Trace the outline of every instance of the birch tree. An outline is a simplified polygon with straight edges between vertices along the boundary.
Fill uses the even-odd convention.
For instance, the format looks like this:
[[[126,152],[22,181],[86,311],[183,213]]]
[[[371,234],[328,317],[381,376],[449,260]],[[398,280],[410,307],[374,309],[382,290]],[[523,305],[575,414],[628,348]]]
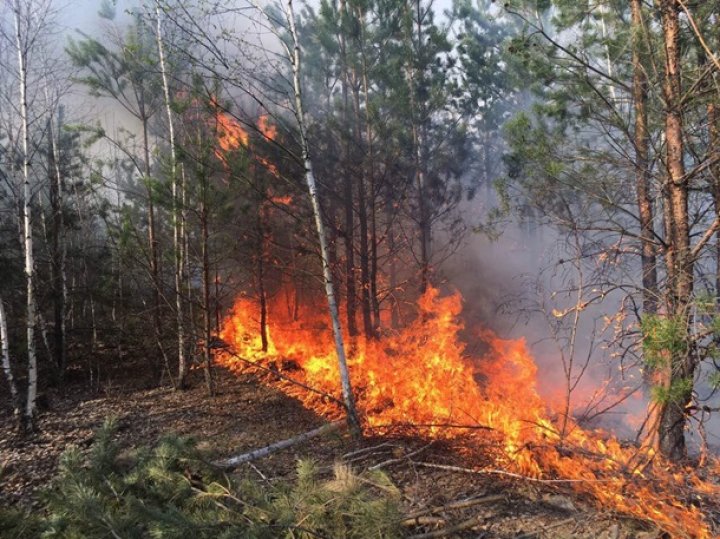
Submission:
[[[44,7],[34,2],[25,3],[20,0],[15,0],[13,6],[18,74],[17,80],[19,101],[19,117],[21,124],[21,151],[22,208],[24,263],[24,269],[26,284],[26,325],[28,378],[26,400],[23,421],[23,426],[26,431],[33,431],[38,382],[37,357],[35,340],[36,322],[36,309],[34,263],[32,220],[32,200],[33,194],[30,169],[30,123],[28,105],[28,63],[31,50],[41,30],[37,17],[42,16],[42,12],[36,11]]]
[[[178,355],[178,373],[176,384],[178,388],[185,388],[188,367],[185,352],[185,334],[183,289],[184,285],[184,251],[183,247],[185,243],[183,235],[184,225],[183,213],[181,206],[183,198],[180,182],[178,177],[173,114],[163,38],[163,11],[161,7],[160,0],[156,0],[155,6],[156,22],[156,37],[165,109],[167,117],[170,152],[170,170],[172,190],[173,237],[175,292],[176,322]]]
[[[294,9],[292,0],[286,0],[283,5],[290,34],[290,44],[285,47],[292,69],[292,84],[294,95],[294,113],[299,133],[305,179],[311,201],[320,248],[321,260],[325,289],[332,326],[341,380],[343,396],[347,413],[348,422],[351,432],[356,439],[362,435],[351,385],[344,343],[329,257],[329,252],[325,227],[323,220],[307,135],[301,83],[301,50],[296,26]]]
[[[8,331],[7,326],[7,320],[3,303],[2,298],[0,298],[0,356],[3,370],[10,392],[14,415],[19,419],[21,407],[20,397],[13,374],[10,360]]]

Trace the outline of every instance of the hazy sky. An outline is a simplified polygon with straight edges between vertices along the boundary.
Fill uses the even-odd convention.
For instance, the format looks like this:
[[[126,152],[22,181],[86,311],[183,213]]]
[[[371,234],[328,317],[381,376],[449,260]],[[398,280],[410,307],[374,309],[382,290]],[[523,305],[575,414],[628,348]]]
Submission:
[[[98,10],[101,4],[100,0],[64,0],[64,2],[56,4],[59,6],[60,23],[66,32],[74,33],[75,29],[91,32],[97,25],[99,19],[97,15]]]

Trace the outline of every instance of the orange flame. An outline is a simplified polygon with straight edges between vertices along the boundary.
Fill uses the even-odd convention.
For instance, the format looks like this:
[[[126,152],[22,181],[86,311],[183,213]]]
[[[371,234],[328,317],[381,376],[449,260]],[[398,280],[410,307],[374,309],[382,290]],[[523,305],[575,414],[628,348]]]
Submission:
[[[268,114],[262,114],[258,121],[258,129],[263,136],[270,141],[274,141],[277,135],[277,127],[269,122]]]
[[[249,143],[249,135],[242,127],[238,121],[227,113],[218,112],[217,116],[218,134],[218,142],[223,152],[228,152],[243,147],[247,147]]]
[[[587,431],[571,423],[563,437],[547,406],[536,390],[537,368],[524,340],[505,340],[486,329],[477,333],[488,349],[479,357],[468,357],[465,346],[458,336],[463,327],[460,316],[463,301],[458,293],[441,298],[437,290],[429,289],[418,301],[418,318],[401,331],[377,341],[359,341],[352,344],[349,365],[358,404],[370,429],[402,424],[436,425],[429,429],[431,437],[472,436],[475,431],[443,428],[446,424],[483,425],[492,428],[500,444],[495,466],[510,473],[572,485],[577,492],[593,497],[597,505],[653,522],[674,537],[709,538],[715,536],[701,509],[703,504],[720,502],[720,487],[688,469],[677,469],[663,463],[651,450],[624,446],[616,439],[601,431]],[[262,353],[257,302],[240,296],[224,321],[220,336],[238,354],[220,353],[216,361],[234,371],[244,371],[248,364],[236,356],[252,362],[293,361],[300,369],[289,373],[303,383],[335,396],[340,386],[331,331],[322,310],[297,304],[297,292],[285,290],[275,295],[269,309],[269,352]],[[320,414],[337,418],[342,410],[328,401],[293,385],[278,383],[280,388]],[[677,493],[688,493],[686,500]]]
[[[215,100],[211,102],[217,108],[216,116],[219,148],[215,152],[216,156],[227,166],[226,154],[240,148],[248,148],[250,144],[250,138],[248,133],[240,124],[237,119],[227,113],[220,110]],[[263,113],[258,120],[257,129],[266,139],[271,141],[275,139],[277,135],[277,127],[269,122],[268,115]],[[258,155],[254,155],[255,160],[258,162],[274,176],[279,177],[278,168],[266,158]]]

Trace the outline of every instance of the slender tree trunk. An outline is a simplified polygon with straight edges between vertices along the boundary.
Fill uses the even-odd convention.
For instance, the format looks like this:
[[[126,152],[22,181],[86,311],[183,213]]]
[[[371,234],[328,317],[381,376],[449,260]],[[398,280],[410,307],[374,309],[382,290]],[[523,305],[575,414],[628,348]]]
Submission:
[[[373,316],[373,334],[378,337],[381,325],[380,310],[380,304],[378,294],[378,247],[377,224],[377,181],[375,171],[375,159],[370,111],[369,94],[369,88],[366,61],[363,51],[363,83],[366,106],[366,134],[368,146],[368,155],[370,187],[370,206],[371,210],[370,219],[370,294]]]
[[[54,343],[53,350],[60,383],[62,383],[67,365],[66,325],[67,301],[66,248],[65,235],[64,212],[64,185],[62,173],[60,167],[59,136],[59,130],[62,125],[62,105],[58,110],[58,129],[54,129],[53,112],[48,121],[48,135],[51,149],[49,153],[50,187],[50,197],[53,227],[52,242],[52,281],[54,316]],[[53,110],[46,88],[46,98],[50,110]]]
[[[170,149],[173,216],[173,237],[176,319],[178,358],[178,374],[176,382],[177,388],[182,389],[186,387],[187,361],[185,349],[184,298],[183,299],[184,277],[183,272],[184,264],[183,239],[182,235],[183,223],[181,204],[181,187],[177,172],[177,164],[175,146],[174,126],[164,49],[162,27],[162,12],[159,0],[156,0],[155,8],[156,12],[156,37],[163,88],[164,101],[167,118]]]
[[[686,423],[686,407],[691,401],[695,370],[695,362],[690,334],[690,309],[693,291],[693,275],[694,263],[690,255],[690,231],[688,209],[688,181],[685,175],[683,136],[680,38],[680,29],[677,0],[655,0],[661,14],[665,54],[665,74],[663,88],[665,103],[666,166],[668,174],[665,186],[670,206],[668,212],[671,222],[669,227],[671,235],[669,241],[673,254],[668,267],[668,278],[670,282],[670,296],[671,314],[683,329],[686,346],[684,351],[674,353],[667,368],[668,372],[666,391],[669,396],[659,403],[658,437],[660,453],[672,460],[679,460],[686,456],[684,431]]]
[[[656,314],[659,295],[656,261],[656,254],[653,223],[653,208],[650,190],[649,151],[649,139],[646,108],[648,88],[648,82],[643,64],[644,38],[644,21],[641,0],[631,0],[633,37],[632,41],[633,47],[632,59],[633,67],[633,100],[635,112],[635,128],[634,135],[635,157],[635,183],[640,222],[641,250],[641,263],[643,290],[643,314]]]
[[[202,245],[201,249],[202,263],[203,311],[203,355],[205,371],[205,379],[207,388],[210,395],[214,395],[214,387],[212,375],[212,356],[210,348],[212,323],[210,288],[211,270],[209,256],[209,217],[207,207],[207,181],[206,177],[203,181],[203,200],[201,208],[201,223]]]
[[[717,161],[710,167],[711,179],[711,189],[716,215],[720,215],[720,112],[717,102],[717,93],[713,84],[716,78],[712,77],[709,85],[711,92],[715,92],[715,98],[709,100],[707,107],[709,148],[708,153],[708,159]],[[720,230],[717,231],[715,241],[716,246],[715,251],[716,272],[715,277],[716,305],[716,312],[720,312]],[[715,13],[716,17],[720,17],[720,1],[715,1]],[[706,56],[705,60],[709,69],[713,69],[713,62],[712,58]],[[715,37],[716,47],[720,45],[720,35],[716,30]]]
[[[10,361],[7,322],[4,306],[0,297],[0,354],[2,361],[2,368],[9,387],[13,409],[14,416],[19,420],[21,407],[20,397],[15,380],[13,375]]]
[[[347,48],[343,28],[341,24],[339,39],[342,64],[341,86],[343,103],[343,138],[341,142],[343,149],[344,195],[345,217],[345,233],[344,237],[346,260],[345,274],[346,302],[346,314],[349,337],[353,337],[358,334],[356,317],[357,303],[356,283],[354,253],[354,199],[352,173],[350,165],[351,155],[351,137],[346,131],[349,120],[349,93],[348,89],[349,79],[347,61]],[[344,21],[346,8],[344,0],[340,0],[340,11],[341,21]]]
[[[417,35],[406,35],[407,45],[409,50],[408,57],[407,80],[411,111],[411,126],[413,146],[413,153],[418,209],[417,219],[420,248],[420,292],[424,294],[430,283],[430,222],[427,195],[427,181],[423,158],[423,143],[421,131],[422,115],[416,94],[417,72],[415,64],[416,60],[414,37],[417,39],[417,50],[419,51],[423,41],[422,32],[421,9],[421,0],[414,0],[415,8],[414,24]],[[408,6],[407,8],[412,18],[412,8]]]
[[[364,167],[361,166],[358,182],[358,209],[359,223],[361,286],[361,306],[364,334],[366,338],[375,338],[371,314],[371,299],[369,245],[367,201],[365,174]],[[353,80],[353,111],[355,116],[354,123],[354,136],[357,147],[362,147],[361,119],[359,89],[356,80]],[[352,79],[358,79],[354,75]]]
[[[148,199],[148,238],[150,270],[153,292],[153,304],[152,315],[154,336],[161,356],[160,370],[164,367],[170,375],[168,358],[162,342],[161,309],[158,245],[156,234],[156,220],[153,191],[151,184],[150,154],[148,126],[149,119],[146,115],[143,104],[140,108],[140,118],[142,123],[145,185]]]
[[[261,201],[257,217],[257,234],[258,238],[257,253],[257,269],[258,291],[260,306],[260,330],[262,351],[267,353],[269,342],[268,338],[267,301],[265,287],[265,271],[266,239],[265,224],[266,220],[265,211],[265,204]]]
[[[361,57],[363,98],[365,102],[365,134],[367,141],[367,154],[366,158],[369,183],[370,198],[369,202],[370,212],[370,251],[369,290],[372,313],[372,321],[373,333],[377,338],[380,328],[380,308],[377,285],[378,273],[378,249],[377,226],[377,188],[375,168],[375,159],[370,101],[370,97],[368,68],[366,51],[365,32],[366,17],[362,7],[357,5],[355,15],[358,22],[359,34],[358,32],[359,48]]]
[[[15,30],[18,64],[19,81],[20,117],[22,129],[22,164],[23,184],[22,207],[23,226],[24,266],[27,298],[26,326],[28,361],[28,380],[26,404],[24,414],[24,430],[29,431],[34,430],[34,424],[38,383],[37,360],[35,339],[36,319],[36,306],[34,282],[35,277],[34,271],[33,237],[31,212],[32,206],[32,194],[30,174],[29,124],[27,96],[27,52],[26,45],[23,40],[21,28],[22,0],[15,0],[14,7]]]
[[[359,235],[360,275],[360,295],[364,338],[370,338],[374,336],[371,314],[370,287],[370,273],[369,260],[367,194],[364,161],[364,146],[361,126],[362,122],[360,107],[360,85],[355,57],[350,67],[347,52],[344,52],[345,75],[347,80],[346,85],[351,88],[352,98],[352,120],[350,129],[352,145],[352,151],[348,152],[348,157],[356,164],[357,176],[357,194]],[[341,20],[346,21],[350,27],[355,27],[357,21],[349,20],[355,15],[347,6],[346,2],[341,1]],[[353,50],[359,49],[356,39],[354,41],[356,46]],[[341,35],[341,40],[345,39]]]
[[[399,305],[395,296],[398,286],[396,256],[396,242],[394,226],[394,197],[392,191],[392,187],[388,185],[388,191],[385,205],[386,211],[387,254],[389,258],[389,297],[388,299],[391,317],[391,327],[397,330],[400,326],[400,318]]]
[[[296,28],[293,0],[286,0],[285,4],[291,39],[292,49],[289,53],[293,74],[293,84],[295,104],[295,114],[299,131],[305,177],[312,205],[320,246],[322,267],[329,312],[331,318],[342,388],[343,396],[347,414],[349,429],[355,439],[360,439],[362,435],[348,370],[343,337],[329,262],[327,240],[321,210],[306,131],[305,118],[302,99],[301,82],[301,57],[299,40]]]

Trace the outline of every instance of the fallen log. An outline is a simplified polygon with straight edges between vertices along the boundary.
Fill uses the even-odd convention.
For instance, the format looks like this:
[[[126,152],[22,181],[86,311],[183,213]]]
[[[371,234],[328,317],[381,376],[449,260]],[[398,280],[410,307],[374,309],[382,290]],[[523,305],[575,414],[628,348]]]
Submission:
[[[315,437],[340,430],[348,426],[344,420],[330,423],[288,439],[276,442],[267,446],[255,450],[231,457],[222,461],[217,462],[216,466],[227,469],[233,468],[241,464],[245,463],[265,457],[282,450],[304,442]]]

